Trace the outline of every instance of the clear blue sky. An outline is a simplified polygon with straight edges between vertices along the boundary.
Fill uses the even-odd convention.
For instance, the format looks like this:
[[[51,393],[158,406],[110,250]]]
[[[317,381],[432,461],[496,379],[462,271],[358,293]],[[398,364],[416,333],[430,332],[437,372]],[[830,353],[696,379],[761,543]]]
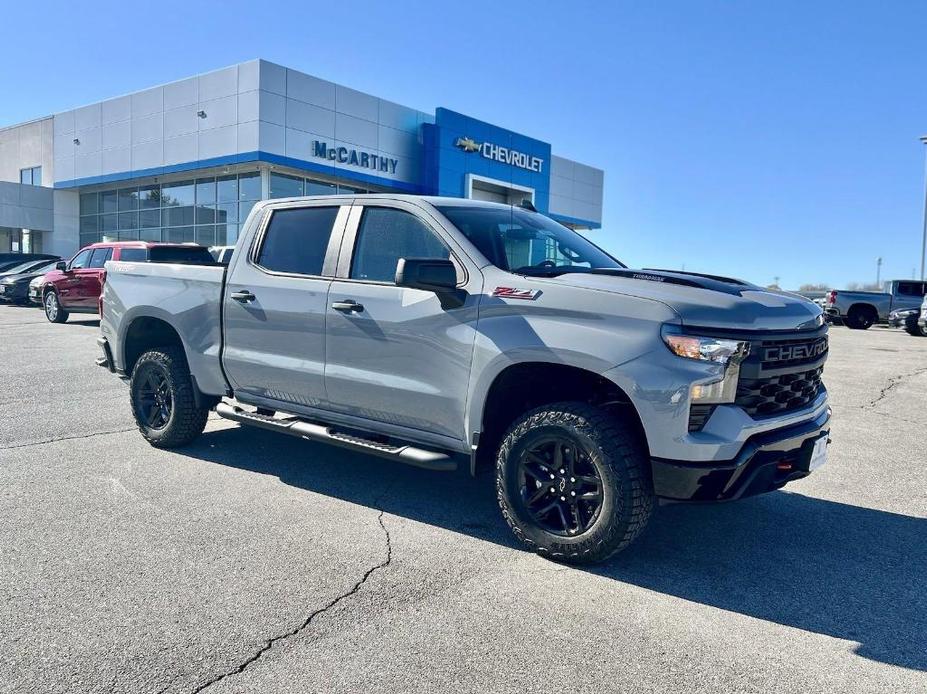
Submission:
[[[917,140],[927,130],[927,3],[919,2],[659,2],[349,2],[234,2],[78,3],[12,2],[3,7],[4,53],[0,75],[0,124],[11,124],[258,56],[424,110],[445,106],[553,143],[554,152],[606,170],[604,225],[591,237],[633,266],[674,267],[731,274],[765,284],[778,275],[784,288],[811,281],[835,285],[875,279],[875,257],[884,256],[883,277],[908,277],[919,264],[924,178],[924,147]]]

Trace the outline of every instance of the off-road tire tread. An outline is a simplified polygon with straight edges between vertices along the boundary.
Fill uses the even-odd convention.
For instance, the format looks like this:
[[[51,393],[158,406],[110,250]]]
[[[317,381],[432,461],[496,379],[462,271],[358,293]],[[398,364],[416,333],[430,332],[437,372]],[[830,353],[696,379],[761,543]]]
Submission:
[[[188,444],[203,432],[208,418],[209,409],[196,407],[189,369],[185,356],[179,348],[167,347],[147,351],[140,356],[135,365],[130,385],[130,405],[141,435],[153,446],[159,448],[173,448]],[[172,390],[173,404],[172,419],[165,429],[155,432],[144,426],[136,415],[133,395],[135,391],[135,378],[139,371],[139,366],[147,362],[152,362],[160,365],[167,371]]]
[[[654,506],[652,483],[647,457],[640,436],[624,422],[605,410],[582,402],[560,402],[542,406],[526,413],[513,424],[504,437],[496,458],[496,478],[497,498],[502,514],[515,536],[528,547],[540,555],[558,561],[573,563],[593,563],[603,561],[628,547],[641,533],[646,526]],[[607,530],[593,546],[585,546],[577,551],[553,551],[548,547],[542,546],[526,536],[506,503],[504,492],[506,461],[516,441],[535,427],[556,425],[583,430],[598,446],[597,456],[604,452],[608,455],[602,462],[609,467],[624,465],[631,495],[631,509],[627,519],[621,519],[622,507],[616,504],[611,522],[606,525]]]

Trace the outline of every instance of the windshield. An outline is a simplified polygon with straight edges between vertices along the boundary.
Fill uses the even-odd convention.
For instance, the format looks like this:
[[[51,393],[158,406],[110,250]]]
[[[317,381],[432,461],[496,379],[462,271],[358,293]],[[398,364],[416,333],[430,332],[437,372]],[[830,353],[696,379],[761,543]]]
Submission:
[[[621,268],[626,267],[577,233],[541,214],[515,207],[489,207],[461,205],[447,205],[436,208],[443,214],[495,265],[501,269],[525,275],[556,275],[568,272],[582,272],[597,268]]]
[[[22,263],[9,268],[3,271],[3,274],[7,274],[10,275],[23,273],[28,271],[34,267],[37,267],[46,262],[45,260],[34,260],[33,260]]]

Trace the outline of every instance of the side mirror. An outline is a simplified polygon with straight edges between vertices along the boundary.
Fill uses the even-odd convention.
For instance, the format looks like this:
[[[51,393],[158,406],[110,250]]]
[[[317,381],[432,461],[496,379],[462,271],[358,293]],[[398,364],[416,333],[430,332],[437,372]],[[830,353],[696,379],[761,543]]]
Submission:
[[[67,269],[67,263],[64,261],[58,261],[55,266],[56,270],[62,271],[66,271]]]
[[[399,258],[395,276],[395,285],[404,287],[420,289],[440,294],[456,291],[457,279],[456,268],[450,260],[429,258]]]

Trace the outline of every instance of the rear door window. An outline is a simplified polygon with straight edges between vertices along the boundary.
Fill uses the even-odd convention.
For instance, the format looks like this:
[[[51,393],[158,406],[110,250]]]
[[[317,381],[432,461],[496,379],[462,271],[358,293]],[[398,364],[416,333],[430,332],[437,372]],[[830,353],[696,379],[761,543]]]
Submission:
[[[339,210],[338,206],[325,207],[285,208],[274,211],[263,239],[256,260],[257,264],[264,269],[275,272],[314,276],[321,275],[326,254],[334,223]]]
[[[151,262],[162,263],[196,264],[205,265],[214,265],[215,261],[208,249],[204,246],[154,246],[149,251],[148,258]]]
[[[120,251],[120,260],[130,262],[143,262],[147,260],[148,252],[146,248],[122,248]]]
[[[88,267],[93,268],[103,268],[106,261],[110,260],[112,258],[113,250],[112,248],[98,248],[93,250],[93,252]]]

